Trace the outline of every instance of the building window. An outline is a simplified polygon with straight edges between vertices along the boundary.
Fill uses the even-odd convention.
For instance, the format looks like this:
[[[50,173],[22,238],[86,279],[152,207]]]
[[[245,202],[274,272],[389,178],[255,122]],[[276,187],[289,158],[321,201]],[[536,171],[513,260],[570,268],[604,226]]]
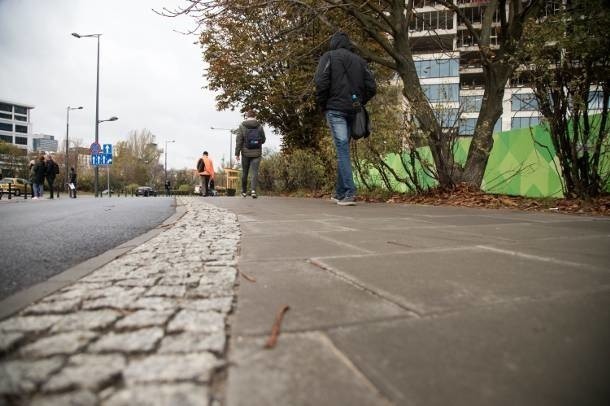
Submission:
[[[4,135],[0,135],[0,141],[4,141],[8,143],[12,143],[13,137],[11,136]]]
[[[476,95],[472,96],[460,96],[460,104],[463,112],[468,113],[475,113],[479,112],[481,108],[483,95]]]
[[[28,128],[27,126],[19,125],[15,125],[15,131],[21,133],[26,133],[28,132]]]
[[[430,102],[454,102],[458,101],[459,91],[459,84],[427,84],[425,85],[421,85],[423,91]]]
[[[538,103],[534,95],[534,94],[529,93],[527,94],[513,94],[511,98],[511,111],[539,111]]]
[[[12,105],[3,103],[0,103],[0,111],[12,112]]]
[[[511,129],[515,129],[531,127],[539,124],[539,117],[513,117],[511,120]]]
[[[477,118],[468,118],[464,119],[459,119],[459,135],[473,135],[476,126]],[[502,131],[502,121],[500,117],[496,122],[494,126],[493,133],[497,133]]]
[[[15,114],[14,119],[18,121],[20,121],[27,122],[27,118],[26,116],[22,116]]]
[[[14,111],[15,113],[27,115],[27,108],[18,106],[15,106],[14,109],[15,109]]]
[[[27,137],[22,137],[16,136],[15,139],[15,144],[20,145],[28,145],[28,141]]]
[[[411,31],[425,31],[446,30],[453,29],[453,12],[445,10],[446,11],[436,11],[415,13],[414,17],[411,21],[409,27]]]
[[[12,118],[12,114],[8,113],[0,113],[0,118],[7,119],[11,120]]]
[[[603,92],[599,91],[593,91],[595,92],[590,92],[589,97],[588,109],[591,110],[601,110],[603,107]]]
[[[0,122],[0,130],[7,131],[13,132],[13,125],[9,123],[4,123]]]
[[[458,75],[458,71],[459,61],[456,59],[435,59],[429,60],[415,61],[416,72],[419,78],[457,77]]]
[[[455,127],[458,122],[457,117],[458,119],[458,114],[459,110],[454,108],[440,108],[433,111],[442,128],[451,128]]]

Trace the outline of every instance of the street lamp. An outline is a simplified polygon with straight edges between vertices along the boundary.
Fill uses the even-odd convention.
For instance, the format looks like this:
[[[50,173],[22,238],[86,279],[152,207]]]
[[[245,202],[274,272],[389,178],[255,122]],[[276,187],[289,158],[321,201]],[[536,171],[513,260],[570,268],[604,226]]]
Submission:
[[[97,122],[98,124],[104,122],[113,121],[117,121],[119,117],[113,116],[109,118],[104,120],[98,120]]]
[[[99,143],[99,119],[99,79],[100,57],[100,36],[103,34],[93,34],[81,35],[77,33],[72,33],[71,35],[77,38],[84,38],[93,37],[97,38],[97,69],[96,92],[96,106],[95,129],[95,144]],[[94,184],[94,188],[95,196],[98,197],[98,192],[99,170],[98,166],[95,166],[94,171],[95,175]]]
[[[165,143],[164,156],[165,160],[164,167],[164,181],[165,181],[164,185],[167,185],[167,144],[170,143],[175,143],[175,140],[171,140],[171,141],[166,140]]]
[[[67,106],[67,115],[66,136],[66,141],[65,162],[65,184],[67,185],[69,182],[68,176],[69,160],[69,156],[68,152],[69,148],[69,112],[72,110],[79,110],[84,108],[81,106],[77,107],[73,107]]]
[[[222,128],[211,126],[210,129],[215,130],[224,130],[229,131],[230,135],[230,140],[229,159],[229,167],[231,168],[233,167],[232,162],[233,151],[232,150],[232,136],[234,129]]]

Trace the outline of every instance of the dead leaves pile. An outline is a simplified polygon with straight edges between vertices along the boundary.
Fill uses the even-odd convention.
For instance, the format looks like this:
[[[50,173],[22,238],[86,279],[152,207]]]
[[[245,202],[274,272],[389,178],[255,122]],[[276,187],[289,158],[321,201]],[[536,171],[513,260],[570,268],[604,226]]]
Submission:
[[[451,191],[435,189],[420,195],[394,195],[385,202],[390,203],[403,203],[433,205],[442,205],[497,209],[513,209],[527,211],[538,211],[603,216],[610,216],[610,196],[605,196],[589,200],[570,198],[532,198],[515,196],[488,194],[464,185],[460,185]],[[364,201],[381,201],[376,199],[365,198]]]

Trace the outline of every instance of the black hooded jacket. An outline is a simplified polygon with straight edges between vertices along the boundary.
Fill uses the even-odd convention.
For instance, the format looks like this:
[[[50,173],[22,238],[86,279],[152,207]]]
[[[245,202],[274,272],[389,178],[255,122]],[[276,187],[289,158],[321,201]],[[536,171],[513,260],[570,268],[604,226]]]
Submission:
[[[376,85],[375,80],[365,60],[352,51],[352,46],[348,37],[345,33],[339,32],[333,35],[330,42],[330,51],[326,52],[320,59],[315,76],[316,92],[316,103],[323,110],[335,110],[347,113],[355,113],[352,96],[354,93],[361,104],[365,105],[376,93]]]

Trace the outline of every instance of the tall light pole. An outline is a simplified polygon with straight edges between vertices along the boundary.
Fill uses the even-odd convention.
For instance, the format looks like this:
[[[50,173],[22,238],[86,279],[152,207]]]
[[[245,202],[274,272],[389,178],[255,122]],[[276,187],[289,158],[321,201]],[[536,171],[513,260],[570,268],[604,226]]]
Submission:
[[[230,135],[230,140],[229,159],[229,167],[232,168],[232,158],[233,154],[232,147],[232,141],[233,129],[223,128],[222,128],[211,126],[210,129],[215,130],[224,130],[229,131]]]
[[[81,35],[77,33],[72,33],[72,37],[73,36],[80,39],[81,38],[93,37],[97,38],[97,69],[96,92],[96,106],[95,129],[95,143],[99,143],[99,110],[99,79],[100,57],[100,36],[103,34],[93,34]],[[95,197],[98,197],[98,192],[99,170],[98,166],[95,166],[94,171],[95,176],[94,183],[94,189]]]
[[[69,170],[68,171],[69,165],[69,156],[68,152],[69,148],[69,114],[70,110],[79,110],[84,108],[81,106],[77,107],[73,107],[67,106],[67,109],[66,139],[65,164],[65,184],[67,185],[69,182],[68,176]]]
[[[170,143],[175,143],[175,140],[171,140],[171,141],[166,140],[165,143],[164,156],[165,160],[164,165],[164,186],[167,185],[167,144]]]

